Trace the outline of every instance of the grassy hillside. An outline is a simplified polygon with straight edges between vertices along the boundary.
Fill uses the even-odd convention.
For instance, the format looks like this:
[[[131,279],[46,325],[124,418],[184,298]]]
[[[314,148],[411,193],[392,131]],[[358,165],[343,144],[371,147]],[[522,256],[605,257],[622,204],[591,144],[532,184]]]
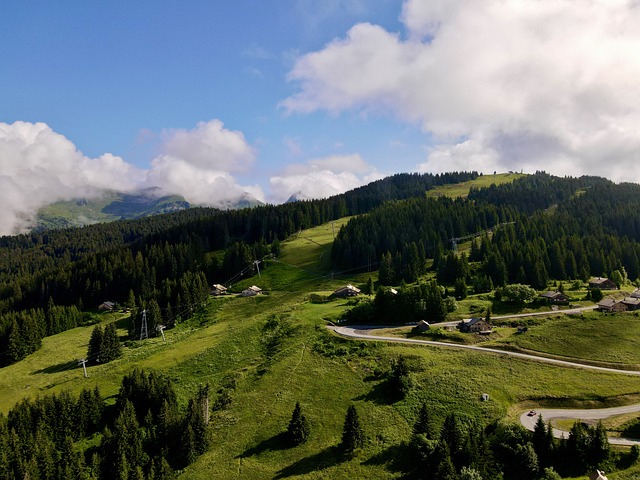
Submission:
[[[310,303],[311,293],[327,294],[344,283],[364,284],[369,275],[351,277],[332,275],[325,262],[333,236],[331,224],[305,231],[283,243],[283,256],[261,268],[261,276],[244,280],[235,287],[256,284],[267,290],[267,295],[251,298],[211,298],[205,308],[191,320],[166,331],[167,343],[158,338],[142,341],[126,341],[123,357],[108,364],[89,367],[89,378],[84,378],[76,360],[85,355],[92,327],[78,328],[44,339],[43,348],[17,364],[0,369],[0,410],[5,413],[19,399],[68,389],[77,394],[81,388],[99,386],[104,396],[116,395],[122,376],[136,367],[161,371],[173,379],[182,405],[205,383],[210,383],[213,393],[212,446],[181,474],[186,479],[237,478],[401,478],[406,474],[401,459],[420,405],[425,401],[438,426],[448,412],[455,411],[464,417],[490,420],[506,417],[514,419],[517,412],[534,405],[601,406],[624,404],[640,399],[640,379],[619,375],[568,369],[487,354],[372,342],[349,341],[333,336],[324,328],[327,320],[339,320],[350,300]],[[352,457],[344,457],[338,448],[345,412],[351,403],[358,407],[367,437],[366,447]],[[386,376],[392,361],[401,354],[410,359],[415,386],[402,401],[389,396]],[[296,401],[311,421],[310,441],[298,447],[289,448],[282,438]],[[120,314],[104,314],[104,322],[116,322],[124,339],[127,320]],[[560,327],[551,322],[541,325],[540,332],[551,335]],[[489,402],[480,402],[481,393],[490,393]],[[630,362],[634,355],[629,348],[625,354]]]
[[[493,184],[498,185],[512,182],[515,180],[525,176],[524,174],[512,173],[499,173],[501,174],[483,175],[473,180],[456,184],[445,185],[437,187],[427,192],[427,195],[431,197],[436,197],[445,196],[451,198],[455,198],[462,197],[466,198],[471,187],[481,188],[483,187],[487,187]]]
[[[147,192],[143,192],[139,194],[128,194],[112,191],[105,191],[95,198],[91,198],[57,202],[43,208],[38,212],[37,228],[60,228],[81,226],[114,221],[125,218],[130,219],[170,212],[189,208],[189,204],[182,197],[173,195],[169,196],[156,197]]]

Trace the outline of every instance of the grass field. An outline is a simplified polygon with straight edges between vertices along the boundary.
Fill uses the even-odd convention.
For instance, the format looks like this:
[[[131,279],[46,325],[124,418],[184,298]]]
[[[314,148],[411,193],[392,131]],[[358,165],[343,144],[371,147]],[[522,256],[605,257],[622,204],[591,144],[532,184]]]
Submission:
[[[512,173],[499,173],[501,174],[487,175],[482,175],[473,180],[456,184],[444,185],[428,191],[426,195],[433,197],[445,196],[451,198],[466,197],[468,194],[471,187],[481,188],[483,187],[487,187],[493,184],[498,185],[506,183],[510,183],[519,178],[525,176],[524,174]]]
[[[402,466],[395,461],[398,445],[408,440],[421,402],[426,402],[437,423],[452,410],[463,416],[487,420],[507,417],[514,420],[520,410],[537,406],[596,407],[620,405],[640,401],[640,378],[563,368],[483,353],[441,350],[437,348],[345,340],[329,334],[324,327],[327,320],[337,320],[350,300],[337,300],[318,304],[307,301],[312,293],[328,294],[343,283],[364,284],[369,274],[348,277],[330,273],[325,262],[333,236],[331,225],[324,225],[283,242],[284,255],[264,266],[261,276],[243,280],[236,286],[257,284],[269,294],[252,298],[214,298],[195,318],[168,331],[166,344],[160,339],[127,342],[122,358],[105,365],[89,367],[89,378],[84,378],[76,359],[85,356],[92,327],[77,328],[43,340],[43,348],[17,364],[0,369],[0,410],[4,413],[24,396],[34,396],[67,389],[77,393],[81,388],[99,386],[105,397],[116,395],[123,375],[135,367],[160,371],[172,378],[183,406],[201,384],[208,383],[214,395],[213,401],[224,398],[230,402],[212,413],[212,447],[182,473],[182,478],[192,479],[231,478],[403,478]],[[591,319],[549,319],[530,329],[530,337],[520,336],[517,341],[529,340],[528,348],[544,348],[548,338],[563,333],[572,338],[574,352],[592,351],[598,343],[597,337],[604,328],[616,332],[607,348],[613,349],[625,333],[637,342],[639,332],[629,326],[637,317],[601,317],[617,323],[615,329],[596,315]],[[356,404],[367,435],[367,445],[354,457],[343,457],[337,448],[347,407]],[[402,354],[411,360],[415,386],[404,400],[389,398],[385,378],[392,360]],[[282,440],[295,402],[299,401],[313,428],[308,443],[289,449]],[[635,361],[632,342],[620,349],[621,362]],[[103,321],[116,321],[123,337],[127,331],[125,320],[106,314]],[[634,478],[631,469],[622,476],[608,476],[622,480]],[[489,402],[480,402],[482,392],[490,394]],[[575,321],[594,326],[575,329]]]

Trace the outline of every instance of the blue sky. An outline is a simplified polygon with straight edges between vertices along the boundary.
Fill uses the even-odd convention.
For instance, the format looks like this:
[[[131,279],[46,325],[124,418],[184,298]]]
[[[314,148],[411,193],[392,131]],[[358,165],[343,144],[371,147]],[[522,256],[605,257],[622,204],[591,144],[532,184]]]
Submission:
[[[365,2],[260,0],[231,2],[213,1],[7,2],[3,5],[0,26],[3,64],[0,79],[0,120],[11,124],[16,121],[43,122],[73,142],[88,157],[98,157],[108,151],[144,169],[156,154],[153,136],[165,129],[192,129],[198,122],[220,119],[228,129],[241,131],[258,152],[253,170],[245,176],[260,183],[290,162],[340,153],[358,152],[370,162],[384,164],[392,155],[396,164],[388,172],[414,169],[420,158],[420,142],[423,138],[418,125],[399,125],[380,115],[365,119],[357,114],[289,114],[278,105],[296,89],[286,78],[297,56],[318,49],[346,32],[355,22],[368,21],[398,30],[401,2],[388,0]],[[397,149],[400,142],[412,148]]]
[[[0,185],[0,234],[24,230],[40,207],[53,201],[95,195],[103,188],[126,189],[157,185],[166,193],[179,193],[193,203],[225,207],[247,195],[276,204],[294,194],[306,199],[332,195],[396,172],[544,170],[559,175],[597,174],[619,181],[640,180],[640,27],[640,10],[632,0],[537,0],[331,0],[145,1],[23,1],[0,5]]]

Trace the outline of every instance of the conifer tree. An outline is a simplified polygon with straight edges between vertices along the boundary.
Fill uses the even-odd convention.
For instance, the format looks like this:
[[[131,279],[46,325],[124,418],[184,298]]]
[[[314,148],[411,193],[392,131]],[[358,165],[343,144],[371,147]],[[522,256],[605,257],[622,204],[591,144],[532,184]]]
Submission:
[[[432,427],[429,412],[427,407],[426,402],[423,402],[419,411],[417,419],[413,427],[413,434],[421,434],[425,435],[428,439],[432,439]]]
[[[365,438],[364,432],[359,419],[358,413],[355,406],[353,404],[348,407],[343,428],[342,441],[341,445],[347,453],[353,453],[355,450],[364,446]]]
[[[306,416],[302,413],[300,403],[296,402],[287,430],[290,442],[295,446],[299,445],[307,441],[310,433],[310,427]]]
[[[87,354],[87,358],[90,363],[96,364],[101,362],[100,356],[100,352],[103,341],[102,339],[103,335],[103,331],[101,326],[97,325],[93,330],[90,338],[89,343]]]

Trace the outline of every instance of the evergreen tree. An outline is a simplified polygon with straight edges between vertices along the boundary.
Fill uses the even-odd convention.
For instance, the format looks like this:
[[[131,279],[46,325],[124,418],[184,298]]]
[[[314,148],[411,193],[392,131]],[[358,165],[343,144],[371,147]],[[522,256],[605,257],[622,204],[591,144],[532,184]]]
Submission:
[[[120,344],[115,323],[109,323],[105,328],[101,340],[99,354],[101,363],[106,363],[115,359],[121,355],[121,350],[122,348]]]
[[[101,363],[100,353],[103,341],[103,331],[101,326],[97,325],[93,330],[90,338],[89,343],[87,354],[87,360],[91,363],[96,364]]]
[[[425,435],[427,439],[433,439],[431,420],[427,406],[425,402],[423,402],[418,413],[418,416],[415,423],[413,427],[413,432],[415,436],[420,434]]]
[[[310,427],[307,418],[302,412],[299,402],[296,402],[288,427],[288,433],[289,441],[295,446],[299,445],[307,441],[310,433]]]
[[[360,423],[360,420],[356,408],[353,404],[348,407],[343,427],[342,441],[341,445],[345,452],[350,453],[354,452],[355,450],[363,447],[365,442],[365,437],[363,429]]]

